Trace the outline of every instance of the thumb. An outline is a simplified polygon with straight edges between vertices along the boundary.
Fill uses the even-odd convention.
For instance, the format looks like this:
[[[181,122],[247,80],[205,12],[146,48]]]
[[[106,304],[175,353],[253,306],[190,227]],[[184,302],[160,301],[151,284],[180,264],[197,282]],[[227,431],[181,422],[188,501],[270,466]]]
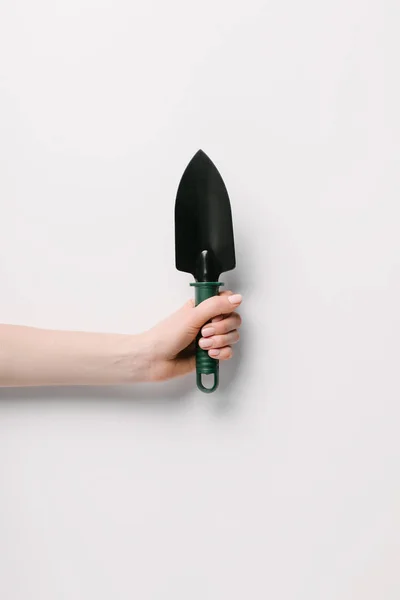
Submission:
[[[201,303],[191,311],[190,320],[190,325],[197,329],[199,329],[206,323],[212,319],[220,315],[226,315],[232,313],[242,303],[242,297],[240,294],[226,295],[222,295],[211,297]]]

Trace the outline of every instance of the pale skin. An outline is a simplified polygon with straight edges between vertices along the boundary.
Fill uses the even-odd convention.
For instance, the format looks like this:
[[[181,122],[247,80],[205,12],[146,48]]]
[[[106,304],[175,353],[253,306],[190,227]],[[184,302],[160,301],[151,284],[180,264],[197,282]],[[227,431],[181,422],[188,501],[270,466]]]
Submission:
[[[208,351],[209,355],[221,361],[229,360],[233,354],[232,346],[238,342],[241,319],[237,311],[242,301],[241,295],[225,292],[220,295],[209,299],[195,307],[193,301],[189,301],[179,310],[147,332],[135,335],[47,330],[13,325],[0,325],[0,386],[5,387],[89,385],[111,385],[163,381],[188,374],[195,369],[195,346],[197,335],[201,331],[200,347]]]

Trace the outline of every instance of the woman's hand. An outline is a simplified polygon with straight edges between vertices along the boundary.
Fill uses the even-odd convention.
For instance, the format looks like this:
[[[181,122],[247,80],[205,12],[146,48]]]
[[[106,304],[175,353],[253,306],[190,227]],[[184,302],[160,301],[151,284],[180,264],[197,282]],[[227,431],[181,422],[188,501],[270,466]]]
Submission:
[[[192,300],[170,317],[145,334],[131,335],[48,330],[9,325],[0,325],[0,386],[97,385],[121,384],[150,381],[160,381],[183,375],[193,370],[195,366],[195,341],[201,328],[200,346],[208,351],[211,357],[226,360],[232,357],[232,345],[239,340],[238,328],[242,322],[234,310],[241,304],[241,296],[226,292],[218,296],[208,299],[195,308]]]
[[[195,359],[196,339],[200,330],[202,336],[199,342],[200,347],[206,350],[211,357],[222,361],[231,359],[233,353],[232,346],[239,341],[239,334],[238,330],[241,324],[241,318],[235,311],[242,302],[242,296],[228,291],[208,299],[196,307],[192,299],[175,313],[145,334],[142,339],[148,359],[147,375],[149,381],[161,381],[184,375],[194,370],[195,366]]]

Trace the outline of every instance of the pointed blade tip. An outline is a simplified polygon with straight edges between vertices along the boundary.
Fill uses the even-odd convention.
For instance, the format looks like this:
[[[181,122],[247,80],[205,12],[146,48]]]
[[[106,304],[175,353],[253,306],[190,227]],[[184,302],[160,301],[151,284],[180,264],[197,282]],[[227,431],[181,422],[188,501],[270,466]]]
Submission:
[[[204,157],[208,158],[206,153],[201,149],[200,149],[195,153],[194,157],[200,157],[198,158],[203,157],[204,159]]]
[[[206,165],[213,165],[214,167],[214,164],[208,155],[201,149],[199,149],[194,155],[189,163],[193,163],[192,162],[201,164]]]

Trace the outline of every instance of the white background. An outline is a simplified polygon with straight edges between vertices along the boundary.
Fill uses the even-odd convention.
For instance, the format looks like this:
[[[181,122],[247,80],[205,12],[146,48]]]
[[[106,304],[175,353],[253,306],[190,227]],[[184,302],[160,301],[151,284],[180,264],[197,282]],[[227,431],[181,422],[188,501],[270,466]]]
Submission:
[[[231,196],[237,245],[237,269],[223,280],[244,295],[242,341],[235,360],[222,368],[220,393],[207,397],[196,391],[192,378],[157,386],[104,389],[0,390],[0,597],[5,600],[266,600],[397,600],[400,596],[400,378],[400,173],[399,4],[393,0],[281,1],[180,0],[114,1],[64,0],[0,1],[0,321],[53,328],[137,332],[151,326],[190,297],[189,277],[174,270],[173,213],[176,189],[184,167],[199,147],[208,153],[221,171]]]

